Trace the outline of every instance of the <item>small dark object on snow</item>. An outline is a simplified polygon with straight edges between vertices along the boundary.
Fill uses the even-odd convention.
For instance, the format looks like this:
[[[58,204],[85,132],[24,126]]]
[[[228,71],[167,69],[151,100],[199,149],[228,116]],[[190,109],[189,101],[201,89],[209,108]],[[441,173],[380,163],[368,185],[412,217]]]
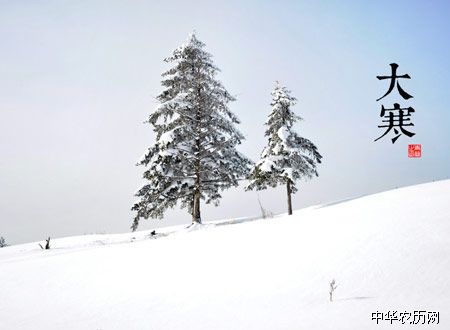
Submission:
[[[335,280],[333,279],[330,283],[330,289],[329,293],[330,297],[330,302],[334,301],[333,300],[333,292],[336,290],[337,286]]]
[[[152,235],[150,236],[155,236],[156,234],[156,230],[153,230],[150,234]]]
[[[8,246],[8,244],[7,244],[5,239],[3,238],[5,237],[0,237],[0,248]]]
[[[42,248],[41,249],[50,249],[50,237],[48,237],[48,239],[46,241],[45,248],[40,244],[38,245]]]

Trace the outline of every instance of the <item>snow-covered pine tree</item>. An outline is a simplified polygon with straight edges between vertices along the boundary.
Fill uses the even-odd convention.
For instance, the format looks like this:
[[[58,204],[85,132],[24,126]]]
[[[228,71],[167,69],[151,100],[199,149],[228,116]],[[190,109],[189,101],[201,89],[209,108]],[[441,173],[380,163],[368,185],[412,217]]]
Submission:
[[[292,214],[292,207],[291,194],[297,192],[296,181],[302,178],[311,178],[313,175],[318,176],[316,168],[317,163],[321,163],[322,156],[319,153],[316,146],[310,141],[300,136],[292,130],[294,123],[302,119],[293,112],[291,107],[296,104],[296,99],[290,95],[290,91],[283,87],[277,82],[275,88],[272,93],[272,110],[265,124],[267,128],[264,135],[268,137],[268,145],[263,149],[260,160],[254,165],[249,176],[249,183],[245,190],[250,190],[254,189],[259,190],[266,189],[268,186],[275,187],[280,184],[286,185],[287,191],[288,215]]]
[[[204,44],[192,33],[184,44],[173,52],[165,61],[174,64],[172,68],[162,74],[164,91],[157,97],[159,104],[148,120],[156,134],[156,143],[150,147],[138,164],[148,166],[142,177],[149,181],[135,195],[140,198],[131,209],[137,212],[131,228],[135,231],[141,218],[161,218],[166,209],[175,206],[179,201],[182,207],[188,208],[192,216],[192,223],[201,223],[200,199],[205,199],[207,203],[213,203],[217,206],[221,197],[220,191],[238,185],[238,180],[248,176],[251,161],[235,149],[245,137],[235,128],[240,120],[228,109],[228,103],[235,100],[216,77],[219,70],[212,62],[212,55],[204,51]]]

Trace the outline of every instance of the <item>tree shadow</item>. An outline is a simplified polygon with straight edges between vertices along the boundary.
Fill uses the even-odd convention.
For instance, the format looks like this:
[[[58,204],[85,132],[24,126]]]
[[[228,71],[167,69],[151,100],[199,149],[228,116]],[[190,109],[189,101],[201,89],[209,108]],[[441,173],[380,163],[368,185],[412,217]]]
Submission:
[[[376,297],[366,296],[358,296],[354,297],[342,298],[334,299],[334,301],[339,301],[356,300],[360,300],[373,299]]]
[[[356,197],[351,197],[340,200],[327,203],[318,205],[316,208],[317,209],[318,209],[335,205],[362,198],[363,197],[368,196],[368,194],[361,194],[363,195],[354,196]]]
[[[215,226],[220,226],[238,224],[259,220],[263,220],[261,216],[255,216],[251,217],[247,217],[228,220],[217,222],[216,223],[212,222],[210,223],[214,223]]]

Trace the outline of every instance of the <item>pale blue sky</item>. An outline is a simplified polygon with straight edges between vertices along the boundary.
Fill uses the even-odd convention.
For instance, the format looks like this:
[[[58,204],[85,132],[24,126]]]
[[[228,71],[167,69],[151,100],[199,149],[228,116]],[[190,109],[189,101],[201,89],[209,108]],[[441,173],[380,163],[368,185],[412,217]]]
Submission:
[[[128,230],[133,214],[129,209],[135,199],[134,192],[142,185],[141,176],[144,168],[133,166],[154,139],[150,126],[141,124],[156,105],[154,98],[160,91],[160,74],[169,67],[161,60],[185,40],[194,28],[222,71],[219,78],[237,99],[230,107],[242,120],[240,128],[247,138],[240,150],[256,160],[265,143],[263,124],[270,109],[270,93],[276,79],[287,86],[300,101],[294,110],[306,120],[296,127],[299,133],[315,142],[325,159],[319,169],[320,177],[301,184],[299,192],[293,197],[294,208],[298,208],[427,181],[448,178],[450,170],[450,121],[448,92],[450,87],[450,3],[446,1],[248,1],[244,4],[240,1],[0,1],[0,234],[13,244],[48,237],[100,232],[122,232]],[[377,142],[372,141],[381,134],[379,113],[381,104],[390,105],[395,101],[415,107],[413,138],[400,137],[394,146],[387,137]],[[219,208],[202,206],[204,221],[259,214],[257,194],[238,188],[226,192]],[[374,101],[387,90],[387,81],[377,81],[376,75],[388,74],[392,62],[399,63],[399,73],[408,73],[413,79],[400,82],[404,89],[415,97],[407,102],[392,94],[379,102]],[[259,194],[264,206],[276,213],[286,211],[285,189],[272,189]],[[190,222],[189,215],[183,210],[168,212],[165,221],[149,220],[141,224],[141,229]],[[409,159],[406,152],[408,143],[422,143],[423,155],[422,159]]]

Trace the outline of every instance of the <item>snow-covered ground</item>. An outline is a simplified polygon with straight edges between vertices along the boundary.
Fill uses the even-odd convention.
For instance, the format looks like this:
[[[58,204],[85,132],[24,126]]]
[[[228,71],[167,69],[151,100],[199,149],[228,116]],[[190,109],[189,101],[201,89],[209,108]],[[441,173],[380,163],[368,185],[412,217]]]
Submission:
[[[294,215],[254,221],[230,221],[193,228],[175,227],[157,230],[159,237],[149,238],[149,231],[114,235],[90,235],[51,240],[51,250],[43,251],[35,242],[0,249],[0,329],[66,329],[322,329],[410,329],[426,328],[450,329],[450,180],[398,189],[326,206],[317,206],[295,211]],[[403,325],[398,321],[381,321],[378,325],[372,319],[372,312],[412,312],[421,310],[441,312],[439,325]],[[328,299],[329,282],[334,278],[338,286],[331,304]]]

